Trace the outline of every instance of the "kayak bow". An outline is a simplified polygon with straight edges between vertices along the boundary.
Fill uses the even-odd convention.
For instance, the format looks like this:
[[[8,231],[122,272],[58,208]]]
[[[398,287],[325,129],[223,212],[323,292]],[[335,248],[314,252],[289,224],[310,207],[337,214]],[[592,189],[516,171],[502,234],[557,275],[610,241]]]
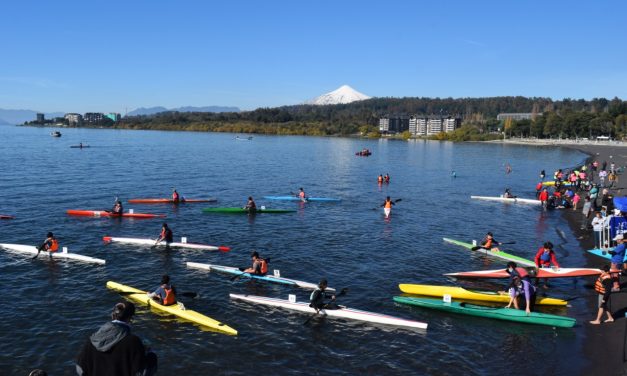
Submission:
[[[92,263],[105,264],[105,260],[82,255],[73,253],[65,252],[61,251],[53,252],[42,251],[41,253],[45,255],[46,254],[55,259],[57,258],[61,258]],[[0,248],[10,251],[29,254],[33,255],[37,255],[38,251],[37,247],[28,245],[13,244],[1,243]]]
[[[501,251],[497,252],[480,248],[474,252],[497,258],[504,260],[516,262],[518,266],[528,266],[535,267],[535,262],[530,260]],[[442,238],[445,242],[461,246],[470,250],[473,248],[473,244],[469,243],[448,238]]]
[[[445,295],[450,295],[452,299],[457,299],[492,302],[508,303],[511,297],[505,292],[475,291],[469,290],[459,287],[412,284],[399,284],[399,288],[403,293],[437,297],[441,298]],[[536,305],[552,305],[563,306],[567,305],[567,301],[559,299],[536,296]]]
[[[155,214],[135,213],[131,213],[127,212],[120,214],[115,214],[108,211],[81,210],[67,210],[67,215],[79,216],[102,217],[110,217],[114,218],[118,217],[133,218],[162,218],[167,216],[163,214]]]
[[[168,244],[164,240],[155,245],[157,239],[115,237],[105,236],[102,240],[106,243],[118,242],[119,243],[142,245],[157,246],[166,246],[179,248],[183,248],[203,250],[209,250],[214,251],[218,250],[224,252],[230,251],[230,247],[222,246],[217,246],[201,244],[182,242],[172,242]]]

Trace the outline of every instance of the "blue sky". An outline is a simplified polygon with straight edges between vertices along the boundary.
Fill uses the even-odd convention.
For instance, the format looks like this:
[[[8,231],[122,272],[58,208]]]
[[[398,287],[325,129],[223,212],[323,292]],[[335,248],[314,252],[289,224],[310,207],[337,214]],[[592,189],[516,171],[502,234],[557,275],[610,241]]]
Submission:
[[[97,111],[116,112],[158,105],[168,107],[218,105],[235,106],[245,109],[297,104],[346,84],[372,97],[474,97],[516,95],[561,98],[627,97],[627,1],[324,1],[189,1],[133,0],[83,1],[20,1],[3,2],[0,27],[0,108],[77,112]]]

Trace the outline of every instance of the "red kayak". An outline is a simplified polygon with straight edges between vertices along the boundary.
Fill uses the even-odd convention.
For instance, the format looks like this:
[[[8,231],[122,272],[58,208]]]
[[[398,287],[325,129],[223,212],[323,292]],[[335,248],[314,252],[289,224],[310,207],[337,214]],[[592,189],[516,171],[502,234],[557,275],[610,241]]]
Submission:
[[[14,216],[8,215],[0,215],[0,219],[14,219]]]
[[[171,199],[165,198],[144,198],[140,199],[129,199],[128,202],[131,203],[154,204],[162,204],[167,203],[165,204],[194,203],[198,203],[217,202],[217,199],[213,198],[205,199],[186,199],[184,198],[178,201],[175,201]]]
[[[536,276],[538,278],[551,278],[574,277],[592,276],[601,274],[601,269],[585,268],[561,268],[557,269],[547,268],[537,269]],[[508,278],[511,276],[503,269],[495,269],[497,270],[474,271],[466,272],[451,273],[443,274],[451,277],[472,278]],[[528,270],[533,268],[525,268]]]
[[[81,210],[67,210],[68,215],[80,216],[101,217],[116,217],[139,218],[162,218],[167,216],[163,214],[156,214],[134,213],[128,213],[116,214],[106,211]]]

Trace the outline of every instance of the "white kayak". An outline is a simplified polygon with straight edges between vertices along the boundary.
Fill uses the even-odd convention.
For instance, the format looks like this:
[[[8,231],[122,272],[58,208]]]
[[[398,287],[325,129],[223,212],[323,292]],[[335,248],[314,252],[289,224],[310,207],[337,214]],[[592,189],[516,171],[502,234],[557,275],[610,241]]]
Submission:
[[[42,251],[40,257],[45,257],[49,256],[53,258],[62,258],[86,262],[101,264],[105,264],[105,260],[82,255],[73,253],[67,253],[67,247],[63,247],[61,251],[54,252],[50,252]],[[28,245],[12,244],[0,243],[0,248],[10,251],[35,255],[39,254],[38,253],[37,247]]]
[[[323,309],[318,312],[323,316],[344,318],[389,325],[426,329],[427,323],[404,319],[396,317],[339,306],[339,309]],[[316,313],[314,309],[309,307],[309,303],[301,302],[291,302],[287,300],[249,295],[230,294],[230,298],[249,302],[259,304],[278,307],[308,313],[312,315]]]
[[[281,277],[276,275],[268,274],[264,276],[241,272],[238,268],[211,264],[207,264],[192,262],[187,262],[187,266],[191,268],[202,269],[204,270],[220,272],[233,275],[238,275],[242,277],[249,278],[271,282],[307,289],[314,290],[318,287],[317,284]],[[326,287],[328,291],[336,291],[332,288]]]
[[[471,199],[487,200],[492,201],[496,201],[512,203],[529,204],[541,205],[541,200],[532,199],[518,198],[519,197],[513,198],[507,198],[500,196],[471,196]]]
[[[186,238],[182,238],[180,242],[174,242],[166,243],[164,240],[156,244],[157,239],[143,238],[136,238],[114,237],[105,236],[102,240],[106,243],[116,242],[128,244],[144,245],[157,246],[165,246],[183,248],[203,250],[219,250],[225,252],[230,251],[230,247],[222,246],[205,245],[205,244],[188,243]]]

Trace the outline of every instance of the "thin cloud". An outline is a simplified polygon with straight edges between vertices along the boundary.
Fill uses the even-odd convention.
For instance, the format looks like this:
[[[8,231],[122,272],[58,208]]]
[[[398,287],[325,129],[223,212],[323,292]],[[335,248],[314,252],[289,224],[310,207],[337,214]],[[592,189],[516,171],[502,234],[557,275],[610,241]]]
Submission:
[[[34,77],[8,77],[0,77],[0,81],[14,83],[28,86],[32,86],[40,88],[67,88],[70,86],[66,83],[63,83],[54,81],[46,78]]]
[[[485,47],[487,46],[483,43],[476,41],[467,39],[463,39],[462,41],[468,44],[476,46]]]

